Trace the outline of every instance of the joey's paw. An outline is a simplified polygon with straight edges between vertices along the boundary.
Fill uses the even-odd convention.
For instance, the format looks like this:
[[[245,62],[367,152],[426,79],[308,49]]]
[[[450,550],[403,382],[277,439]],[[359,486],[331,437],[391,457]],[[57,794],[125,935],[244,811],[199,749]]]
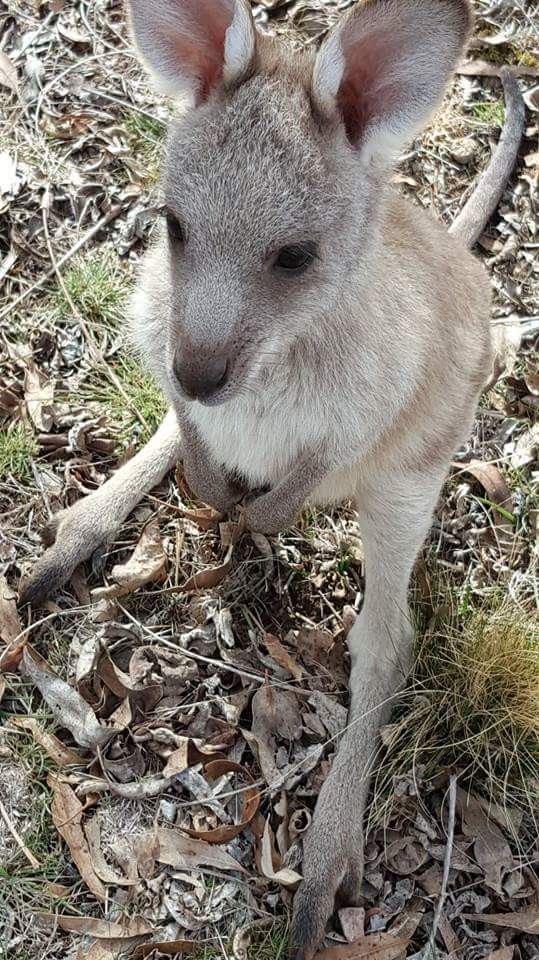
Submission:
[[[42,538],[47,548],[19,589],[19,599],[22,604],[40,605],[49,597],[55,594],[71,576],[78,565],[92,555],[96,549],[108,540],[114,531],[105,527],[102,516],[88,506],[88,501],[84,500],[78,502],[74,507],[59,511],[46,526],[42,533]]]
[[[358,905],[363,871],[363,839],[361,830],[348,823],[343,823],[332,830],[330,823],[317,822],[316,815],[305,850],[303,864],[304,881],[295,895],[291,937],[292,957],[296,960],[312,960],[323,938],[327,922],[336,908]]]

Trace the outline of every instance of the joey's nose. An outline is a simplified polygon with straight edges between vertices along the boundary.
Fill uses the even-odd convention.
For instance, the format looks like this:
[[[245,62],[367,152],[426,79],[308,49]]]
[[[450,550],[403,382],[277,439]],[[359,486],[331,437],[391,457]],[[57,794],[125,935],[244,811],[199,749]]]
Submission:
[[[192,400],[207,400],[217,393],[226,383],[228,376],[228,361],[226,357],[219,356],[205,359],[201,358],[195,364],[192,359],[177,352],[174,361],[174,371],[180,385],[186,395]]]

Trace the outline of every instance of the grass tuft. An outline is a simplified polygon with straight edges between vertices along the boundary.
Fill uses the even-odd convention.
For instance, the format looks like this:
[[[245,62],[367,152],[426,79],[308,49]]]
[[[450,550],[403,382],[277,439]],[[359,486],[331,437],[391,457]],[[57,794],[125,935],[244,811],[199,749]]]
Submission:
[[[129,111],[125,118],[125,126],[133,152],[139,162],[145,166],[147,174],[145,183],[149,186],[157,182],[160,172],[164,137],[166,126],[163,122],[135,111]]]
[[[473,112],[476,118],[483,123],[502,127],[505,119],[505,107],[503,101],[501,99],[494,101],[487,101],[473,105]]]
[[[500,606],[466,611],[461,607],[461,624],[458,628],[451,612],[445,626],[431,628],[420,643],[414,673],[393,722],[384,731],[385,755],[376,776],[371,821],[378,820],[391,795],[395,778],[421,766],[423,779],[429,779],[450,768],[458,769],[462,781],[472,782],[474,787],[506,803],[519,805],[534,815],[539,799],[537,772],[539,768],[539,627],[531,616],[506,601]]]
[[[63,276],[65,286],[73,302],[88,324],[115,326],[124,318],[127,299],[131,289],[131,279],[129,270],[125,268],[113,250],[105,247],[97,254],[93,251],[74,260]],[[61,287],[59,286],[52,291],[52,300],[56,318],[62,320],[72,315],[72,309]]]
[[[39,448],[32,429],[28,423],[20,421],[14,424],[10,424],[7,428],[0,430],[0,480],[4,480],[11,476],[22,481],[27,480],[32,477],[31,460],[39,454]]]
[[[115,365],[114,370],[133,406],[142,416],[147,426],[142,427],[133,410],[127,407],[124,397],[112,383],[102,380],[96,381],[93,398],[102,404],[111,420],[119,427],[122,438],[126,440],[132,440],[134,436],[139,436],[142,441],[147,441],[161,423],[166,411],[166,404],[162,391],[151,374],[144,370],[136,360],[128,355],[124,355]]]

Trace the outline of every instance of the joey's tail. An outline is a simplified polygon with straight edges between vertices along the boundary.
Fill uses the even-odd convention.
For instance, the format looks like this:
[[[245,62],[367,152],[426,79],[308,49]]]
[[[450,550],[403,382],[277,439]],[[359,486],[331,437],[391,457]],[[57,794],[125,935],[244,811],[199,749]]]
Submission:
[[[450,227],[449,232],[457,236],[471,249],[482,233],[496,208],[515,164],[523,132],[525,112],[524,103],[517,79],[509,69],[504,67],[500,73],[505,99],[505,120],[498,145],[487,168],[482,174],[474,191]]]

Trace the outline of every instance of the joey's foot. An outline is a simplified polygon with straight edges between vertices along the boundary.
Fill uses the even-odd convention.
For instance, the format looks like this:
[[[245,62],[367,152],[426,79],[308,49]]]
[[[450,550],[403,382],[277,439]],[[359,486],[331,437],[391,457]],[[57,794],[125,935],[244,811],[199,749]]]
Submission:
[[[70,508],[59,511],[46,526],[42,532],[42,538],[47,548],[19,589],[20,602],[38,606],[51,596],[58,592],[80,563],[89,558],[97,549],[110,541],[116,531],[115,525],[106,521],[101,505],[92,499],[92,495],[79,501]]]
[[[331,784],[331,774],[321,794],[313,822],[304,843],[303,874],[304,879],[295,896],[291,936],[292,956],[295,960],[312,960],[323,938],[327,922],[335,908],[358,905],[363,871],[363,833],[361,823],[362,813],[359,801],[354,803],[339,790],[337,784]]]

